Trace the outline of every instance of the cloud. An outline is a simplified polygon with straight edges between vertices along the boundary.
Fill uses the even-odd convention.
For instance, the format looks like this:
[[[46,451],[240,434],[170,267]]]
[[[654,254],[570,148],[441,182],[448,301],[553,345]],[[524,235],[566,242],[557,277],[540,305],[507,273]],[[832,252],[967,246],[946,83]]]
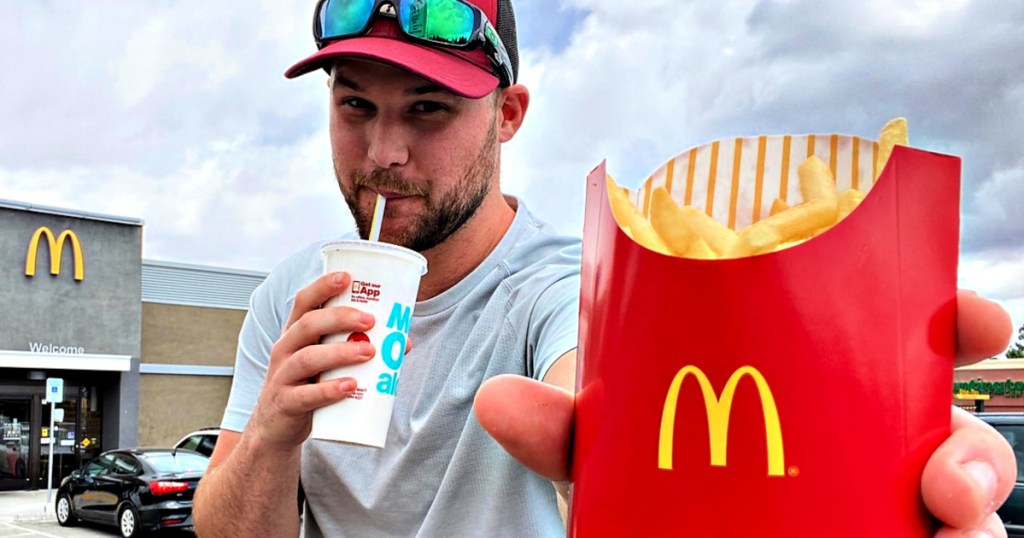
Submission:
[[[0,196],[85,211],[141,217],[146,220],[145,256],[266,270],[305,242],[352,228],[334,182],[326,133],[326,95],[323,75],[313,74],[295,81],[285,80],[282,72],[295,61],[315,50],[309,30],[310,12],[274,1],[249,2],[244,10],[235,5],[185,0],[143,4],[103,1],[58,10],[46,2],[23,2],[4,6],[5,20],[22,22],[0,36],[5,73],[15,74],[16,84],[4,84],[0,96],[0,182]]]
[[[897,115],[909,116],[913,141],[921,147],[963,156],[965,210],[970,216],[963,238],[967,250],[986,248],[1021,231],[989,210],[1004,179],[1022,164],[1018,141],[1024,137],[1024,55],[1024,34],[1014,31],[1024,19],[1024,5],[983,2],[899,2],[824,3],[812,1],[651,2],[640,5],[604,0],[579,0],[571,4],[590,13],[563,52],[528,51],[523,62],[524,81],[534,89],[534,104],[517,146],[510,146],[514,187],[550,200],[579,195],[576,184],[604,156],[621,182],[637,184],[666,159],[692,145],[736,134],[838,132],[873,136],[886,120]],[[570,218],[550,207],[549,212],[570,229],[580,221],[578,211]]]
[[[618,181],[635,187],[667,159],[692,146],[719,138],[766,133],[842,132],[872,137],[891,116],[907,115],[914,145],[963,157],[963,267],[961,280],[1014,305],[1024,297],[1009,277],[1024,254],[1024,221],[1014,214],[1022,199],[1024,118],[1024,3],[957,0],[934,2],[924,0],[843,2],[730,0],[720,1],[516,0],[521,46],[521,80],[531,89],[532,101],[523,129],[503,151],[502,184],[563,233],[580,234],[585,176],[604,158]],[[286,81],[282,71],[314,48],[308,30],[312,7],[264,0],[238,5],[190,0],[138,3],[99,0],[54,8],[51,2],[13,2],[2,7],[7,30],[0,34],[0,67],[6,75],[0,98],[0,197],[146,219],[146,257],[265,270],[307,242],[351,229],[351,222],[334,182],[326,133],[326,94],[321,73]]]
[[[904,114],[910,120],[912,142],[919,147],[963,157],[963,216],[961,284],[994,297],[1010,309],[1017,324],[1024,324],[1024,293],[1015,282],[1024,282],[1024,222],[1018,209],[1024,201],[1024,158],[1019,143],[1024,137],[1024,36],[1018,29],[1024,22],[1024,4],[959,0],[948,2],[870,0],[856,3],[820,2],[814,0],[626,3],[613,0],[576,0],[570,5],[587,13],[567,46],[559,52],[542,48],[525,51],[522,67],[523,80],[533,91],[533,102],[521,134],[506,147],[503,182],[561,230],[577,234],[582,222],[581,200],[584,179],[591,168],[607,157],[609,169],[619,182],[633,187],[669,158],[694,145],[725,137],[766,133],[839,132],[873,137],[887,119]],[[528,19],[519,28],[529,32]]]
[[[987,252],[983,255],[966,255],[961,261],[959,271],[959,283],[962,288],[973,290],[984,296],[1000,303],[1010,313],[1015,329],[1024,326],[1024,267],[1024,255],[1019,248],[1008,247],[999,250]]]

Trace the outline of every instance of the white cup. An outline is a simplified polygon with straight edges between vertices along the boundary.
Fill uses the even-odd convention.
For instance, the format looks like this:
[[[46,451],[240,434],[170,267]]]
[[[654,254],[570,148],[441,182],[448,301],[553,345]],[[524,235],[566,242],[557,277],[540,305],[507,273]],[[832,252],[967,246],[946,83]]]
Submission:
[[[397,387],[421,276],[427,272],[426,259],[417,252],[393,244],[356,240],[327,243],[322,249],[324,273],[343,271],[351,275],[352,283],[346,291],[325,303],[324,307],[347,306],[372,314],[375,319],[375,326],[366,333],[342,333],[323,337],[322,343],[343,342],[352,339],[367,339],[375,348],[376,354],[370,361],[321,373],[320,382],[349,376],[357,380],[357,390],[353,395],[339,402],[316,410],[313,415],[311,438],[383,448],[387,436]]]

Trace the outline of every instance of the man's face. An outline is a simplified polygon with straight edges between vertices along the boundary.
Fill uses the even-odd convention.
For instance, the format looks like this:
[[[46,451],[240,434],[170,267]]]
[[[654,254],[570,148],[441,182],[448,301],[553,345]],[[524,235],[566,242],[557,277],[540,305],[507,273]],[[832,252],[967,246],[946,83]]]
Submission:
[[[331,85],[332,96],[330,130],[335,173],[362,237],[368,237],[377,193],[388,199],[379,240],[422,252],[440,244],[472,217],[490,191],[497,188],[498,147],[497,132],[497,108],[493,97],[471,100],[459,97],[413,74],[384,64],[359,60],[343,60],[334,67]]]

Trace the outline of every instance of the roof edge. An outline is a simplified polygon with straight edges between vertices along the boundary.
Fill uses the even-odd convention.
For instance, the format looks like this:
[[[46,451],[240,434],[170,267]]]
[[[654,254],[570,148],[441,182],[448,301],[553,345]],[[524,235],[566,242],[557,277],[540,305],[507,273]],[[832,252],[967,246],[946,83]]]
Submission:
[[[63,216],[128,225],[140,226],[144,226],[144,220],[140,218],[118,216],[102,214],[64,208],[60,208],[5,199],[0,198],[0,208],[12,209],[40,213]]]

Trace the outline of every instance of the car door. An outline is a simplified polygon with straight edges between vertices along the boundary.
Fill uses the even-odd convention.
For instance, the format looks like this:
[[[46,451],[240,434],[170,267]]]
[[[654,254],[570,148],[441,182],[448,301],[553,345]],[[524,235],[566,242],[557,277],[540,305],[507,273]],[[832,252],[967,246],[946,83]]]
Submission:
[[[998,510],[998,514],[1003,521],[1008,533],[1012,536],[1019,536],[1024,535],[1024,424],[1012,423],[1001,423],[995,422],[994,426],[1004,437],[1013,449],[1017,460],[1017,474],[1015,486],[1008,498]]]
[[[127,498],[134,486],[136,479],[141,467],[137,460],[129,454],[118,452],[115,456],[108,472],[101,474],[97,476],[95,485],[96,497],[91,509],[93,510],[97,520],[109,523],[116,524],[117,510],[122,499]]]
[[[84,467],[80,478],[76,480],[71,489],[72,503],[77,515],[83,519],[97,521],[98,515],[96,506],[102,496],[97,479],[102,476],[110,473],[115,459],[115,453],[104,453]]]

